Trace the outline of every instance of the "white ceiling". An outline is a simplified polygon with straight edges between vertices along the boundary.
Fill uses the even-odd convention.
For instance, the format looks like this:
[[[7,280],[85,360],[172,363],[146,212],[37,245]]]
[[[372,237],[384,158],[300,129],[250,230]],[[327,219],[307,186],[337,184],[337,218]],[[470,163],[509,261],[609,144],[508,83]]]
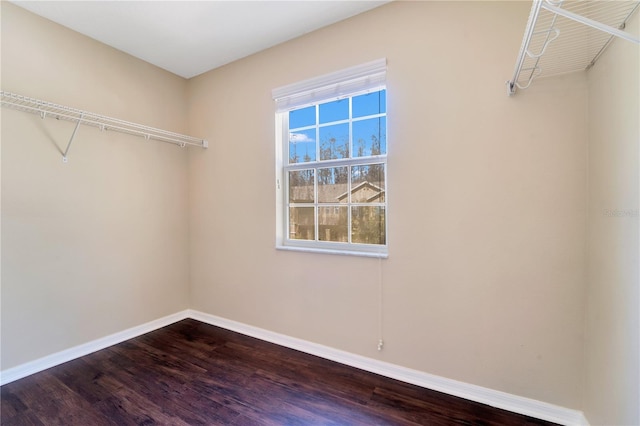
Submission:
[[[18,6],[185,78],[189,78],[278,44],[384,4],[389,1],[326,1],[12,1]]]

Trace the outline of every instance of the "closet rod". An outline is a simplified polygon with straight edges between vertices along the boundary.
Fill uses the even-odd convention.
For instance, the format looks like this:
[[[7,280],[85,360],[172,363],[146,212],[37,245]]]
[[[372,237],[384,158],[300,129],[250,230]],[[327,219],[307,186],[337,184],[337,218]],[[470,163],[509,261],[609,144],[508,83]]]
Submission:
[[[0,90],[0,95],[2,106],[30,113],[39,114],[41,118],[50,117],[75,122],[76,125],[63,156],[63,161],[67,162],[68,151],[80,124],[96,127],[102,130],[109,130],[142,137],[146,139],[169,143],[184,147],[188,145],[209,148],[206,140],[134,123],[52,103]]]

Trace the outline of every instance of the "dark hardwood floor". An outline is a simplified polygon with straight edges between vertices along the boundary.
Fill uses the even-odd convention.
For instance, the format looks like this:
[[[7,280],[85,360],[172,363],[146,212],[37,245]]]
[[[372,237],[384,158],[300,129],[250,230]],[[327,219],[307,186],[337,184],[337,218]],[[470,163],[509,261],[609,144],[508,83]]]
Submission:
[[[6,385],[1,388],[1,425],[16,425],[195,425],[533,425],[546,425],[550,423],[501,410],[379,376],[192,320],[185,320]]]

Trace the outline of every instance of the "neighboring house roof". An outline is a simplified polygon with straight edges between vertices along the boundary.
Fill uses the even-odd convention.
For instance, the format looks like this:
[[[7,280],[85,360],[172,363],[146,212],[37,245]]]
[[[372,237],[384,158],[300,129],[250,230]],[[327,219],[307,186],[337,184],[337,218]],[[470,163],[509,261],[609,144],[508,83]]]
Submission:
[[[373,202],[375,201],[384,202],[385,190],[382,188],[367,181],[364,181],[357,185],[351,189],[352,202]],[[337,198],[341,202],[346,201],[347,195],[346,191]]]
[[[384,202],[385,190],[378,186],[367,181],[363,181],[351,189],[351,194],[352,202]],[[320,184],[318,187],[318,196],[320,202],[333,203],[347,203],[348,188],[347,184]],[[309,185],[303,186],[296,186],[290,187],[290,198],[292,202],[313,203],[313,186]]]

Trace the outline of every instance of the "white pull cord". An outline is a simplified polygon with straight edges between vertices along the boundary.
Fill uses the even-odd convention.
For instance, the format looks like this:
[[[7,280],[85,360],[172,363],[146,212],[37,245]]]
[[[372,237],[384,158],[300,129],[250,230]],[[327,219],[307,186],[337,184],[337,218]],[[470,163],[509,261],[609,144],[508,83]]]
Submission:
[[[378,324],[378,336],[379,338],[377,348],[378,351],[382,351],[384,345],[383,336],[383,281],[382,262],[382,258],[378,258],[379,268],[378,297],[379,301]]]

